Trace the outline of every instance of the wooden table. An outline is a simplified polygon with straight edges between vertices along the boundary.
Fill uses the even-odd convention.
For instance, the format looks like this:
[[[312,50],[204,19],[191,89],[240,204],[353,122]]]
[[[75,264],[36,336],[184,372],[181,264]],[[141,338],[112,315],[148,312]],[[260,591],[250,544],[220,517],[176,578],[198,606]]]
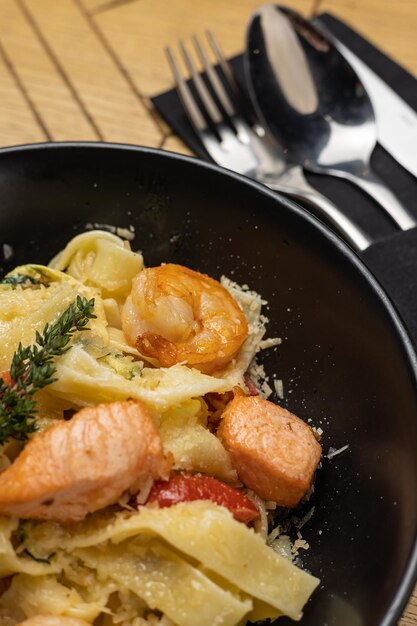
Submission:
[[[9,145],[33,142],[68,140],[93,140],[141,144],[187,153],[187,149],[152,109],[149,96],[169,87],[172,82],[163,50],[167,43],[174,44],[180,38],[188,39],[193,32],[201,33],[208,27],[214,30],[228,55],[241,51],[248,15],[262,0],[0,0],[0,145]],[[289,5],[308,15],[328,10],[343,18],[417,76],[417,0],[283,0]],[[417,594],[416,590],[401,620],[401,626],[417,626]]]

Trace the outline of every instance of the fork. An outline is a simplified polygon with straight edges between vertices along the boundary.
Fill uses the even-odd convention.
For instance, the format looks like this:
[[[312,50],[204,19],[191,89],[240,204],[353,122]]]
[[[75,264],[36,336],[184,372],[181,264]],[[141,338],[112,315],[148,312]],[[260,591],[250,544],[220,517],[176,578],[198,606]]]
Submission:
[[[204,69],[210,90],[198,71],[191,55],[182,41],[179,42],[180,51],[190,75],[189,82],[185,79],[171,47],[166,46],[166,53],[175,81],[177,92],[187,116],[202,144],[214,162],[223,167],[244,175],[264,184],[271,189],[282,193],[296,200],[305,200],[323,216],[356,251],[363,251],[373,242],[366,233],[346,216],[327,198],[309,184],[300,165],[289,162],[280,146],[260,124],[236,82],[230,65],[226,59],[213,33],[207,31],[206,36],[223,74],[222,79],[217,67],[213,66],[201,41],[197,35],[193,36],[194,47]],[[197,97],[193,95],[190,85],[194,88]]]

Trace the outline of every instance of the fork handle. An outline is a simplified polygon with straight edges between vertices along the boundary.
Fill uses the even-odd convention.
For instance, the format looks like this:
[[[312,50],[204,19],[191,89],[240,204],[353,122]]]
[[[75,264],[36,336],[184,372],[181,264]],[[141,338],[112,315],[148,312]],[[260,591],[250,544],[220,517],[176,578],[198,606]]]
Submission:
[[[270,188],[285,194],[296,200],[306,201],[317,210],[356,251],[362,251],[369,247],[373,242],[371,238],[358,226],[352,221],[332,202],[309,184],[300,168],[299,177],[297,173],[298,168],[294,168],[291,174],[290,181],[286,182],[284,176],[281,176],[279,182],[275,183],[271,180],[264,182]],[[294,175],[298,177],[294,181]]]

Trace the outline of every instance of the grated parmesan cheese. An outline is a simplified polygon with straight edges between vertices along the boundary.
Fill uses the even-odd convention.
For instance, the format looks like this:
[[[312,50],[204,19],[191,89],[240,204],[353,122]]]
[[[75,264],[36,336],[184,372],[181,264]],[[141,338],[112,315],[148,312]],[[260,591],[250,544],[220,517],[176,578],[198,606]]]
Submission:
[[[268,537],[268,525],[267,514],[264,500],[261,499],[256,493],[251,490],[247,490],[246,496],[254,503],[258,510],[261,518],[254,523],[255,531],[261,535],[266,541]]]
[[[131,497],[130,493],[126,492],[119,498],[118,503],[118,505],[122,508],[131,511],[135,511],[138,509],[136,509],[129,504]]]
[[[261,384],[260,391],[260,397],[264,399],[267,399],[273,392],[272,388],[270,386],[267,381],[263,381]]]
[[[329,460],[333,459],[335,457],[340,454],[344,452],[349,448],[349,444],[345,444],[347,445],[340,447],[342,448],[337,449],[330,447],[327,455],[326,456]]]
[[[284,399],[284,390],[283,383],[282,379],[275,379],[274,381],[274,385],[275,391],[279,399]]]
[[[154,482],[153,477],[149,476],[135,497],[137,504],[144,504],[147,500],[148,498]]]
[[[324,431],[323,430],[321,427],[317,427],[313,426],[311,427],[313,431],[317,437],[318,441],[319,439],[319,442],[322,436]]]
[[[300,549],[307,550],[311,547],[310,546],[309,543],[305,540],[301,538],[297,538],[299,539],[296,539],[291,549],[293,556],[298,556],[299,552]]]
[[[284,558],[288,559],[289,561],[293,561],[292,545],[290,539],[288,535],[282,535],[274,540],[270,545],[274,550]]]
[[[5,242],[2,246],[3,259],[6,261],[10,260],[13,256],[14,254],[14,250],[12,246],[6,243]]]
[[[258,364],[254,359],[249,366],[248,372],[255,384],[258,388],[260,392],[259,394],[261,398],[266,399],[272,394],[272,390],[269,384],[270,377],[266,373],[263,364]]]
[[[277,346],[282,344],[282,339],[277,337],[278,338],[270,338],[260,341],[259,346],[260,350],[262,350]]]
[[[248,289],[248,285],[240,286],[223,275],[220,281],[238,303],[245,314],[248,322],[249,334],[240,351],[236,360],[228,365],[223,371],[217,373],[217,375],[229,381],[234,385],[238,385],[245,389],[244,374],[248,374],[259,391],[260,398],[267,399],[274,391],[269,384],[270,380],[265,371],[264,367],[256,362],[256,355],[261,350],[281,345],[281,338],[265,338],[266,324],[270,321],[262,312],[262,307],[268,303],[257,293]]]
[[[315,506],[312,506],[310,510],[301,518],[299,518],[294,516],[290,519],[296,528],[300,529],[310,520],[313,515],[315,510]]]

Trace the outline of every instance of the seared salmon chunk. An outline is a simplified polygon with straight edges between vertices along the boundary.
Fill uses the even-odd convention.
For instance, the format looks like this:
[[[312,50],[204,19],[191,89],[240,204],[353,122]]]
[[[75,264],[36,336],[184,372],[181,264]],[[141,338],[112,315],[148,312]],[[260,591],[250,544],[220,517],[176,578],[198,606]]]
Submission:
[[[227,405],[217,434],[231,455],[232,463],[238,474],[241,481],[263,499],[275,501],[281,506],[290,507],[296,506],[310,488],[321,456],[321,448],[311,428],[304,421],[278,405],[255,396],[245,397],[237,396]]]
[[[149,480],[169,477],[170,464],[164,457],[160,436],[149,412],[142,403],[131,401],[120,401],[81,409],[70,421],[60,421],[31,439],[14,463],[0,475],[0,514],[13,515],[23,518],[48,519],[63,521],[80,520],[90,513],[115,503],[124,492],[131,489],[137,491]]]

